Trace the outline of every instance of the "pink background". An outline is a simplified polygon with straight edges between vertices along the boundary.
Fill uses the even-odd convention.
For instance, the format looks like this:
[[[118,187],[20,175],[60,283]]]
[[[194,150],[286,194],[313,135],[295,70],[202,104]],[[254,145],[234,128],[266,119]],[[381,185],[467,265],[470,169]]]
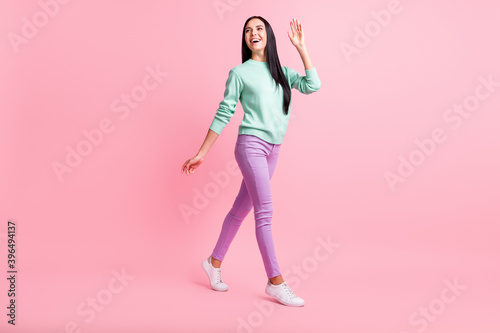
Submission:
[[[480,76],[500,82],[498,2],[492,1],[401,1],[399,11],[348,60],[341,50],[342,43],[355,44],[356,29],[378,28],[371,13],[387,9],[391,1],[211,1],[67,1],[45,23],[39,1],[1,1],[0,20],[2,38],[0,118],[0,192],[1,332],[295,332],[398,333],[407,332],[499,333],[499,286],[500,87],[480,88],[483,98],[456,128],[442,118],[455,103],[473,102]],[[274,28],[281,63],[305,74],[301,59],[286,35],[294,16],[303,23],[308,50],[322,83],[320,91],[308,96],[294,90],[292,116],[272,183],[274,205],[273,234],[280,267],[296,293],[307,301],[303,309],[281,306],[264,293],[266,276],[255,238],[252,210],[237,235],[222,266],[228,293],[212,292],[200,263],[210,255],[242,180],[239,170],[230,174],[235,140],[243,112],[241,104],[195,175],[180,174],[181,165],[199,150],[223,94],[228,71],[241,63],[241,33],[245,19],[252,15],[263,15]],[[17,327],[7,326],[6,233],[9,218],[17,222]],[[114,131],[105,134],[75,168],[58,179],[52,162],[65,163],[67,147],[85,149],[84,130],[94,130],[107,118]],[[426,158],[391,189],[385,177],[386,172],[397,173],[401,158]],[[40,21],[38,31],[15,49],[8,36],[22,33],[24,19]],[[436,127],[447,137],[428,155],[419,152],[415,140],[428,141]],[[166,73],[149,92],[141,87],[150,67]],[[142,99],[125,115],[121,95],[133,92]],[[339,245],[329,251],[318,246],[328,238]],[[122,270],[130,277],[120,285],[113,276]],[[220,16],[214,7],[216,3],[225,4],[227,10]],[[97,299],[99,311],[90,309],[90,300]],[[453,294],[447,283],[463,286]]]

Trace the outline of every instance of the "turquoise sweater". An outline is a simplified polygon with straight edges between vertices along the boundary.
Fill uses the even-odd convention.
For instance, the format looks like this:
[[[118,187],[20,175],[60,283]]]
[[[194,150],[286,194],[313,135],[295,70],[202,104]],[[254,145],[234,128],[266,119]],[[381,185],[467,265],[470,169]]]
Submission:
[[[283,112],[283,88],[275,82],[270,73],[267,62],[261,62],[250,59],[231,69],[229,73],[224,94],[224,98],[220,103],[209,129],[219,134],[228,123],[235,112],[236,106],[239,100],[245,113],[239,128],[238,134],[249,134],[254,135],[270,143],[277,144],[282,144],[287,128],[293,99],[291,99],[288,115]],[[297,89],[304,94],[310,94],[320,89],[321,83],[315,67],[305,71],[306,75],[302,76],[290,67],[282,66],[283,71],[291,88]]]

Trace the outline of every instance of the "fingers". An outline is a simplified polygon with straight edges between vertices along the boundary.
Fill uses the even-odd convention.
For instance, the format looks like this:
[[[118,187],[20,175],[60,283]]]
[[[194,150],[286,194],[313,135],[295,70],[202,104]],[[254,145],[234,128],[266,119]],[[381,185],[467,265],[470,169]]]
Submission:
[[[294,38],[297,34],[297,31],[296,26],[294,20],[293,18],[291,22],[290,20],[291,34],[289,33],[290,38]]]
[[[181,173],[184,173],[185,171],[186,175],[187,175],[191,173],[194,173],[194,169],[189,162],[191,160],[187,160],[183,165],[181,168]]]
[[[186,175],[188,175],[192,173],[195,173],[195,167],[194,167],[188,161],[182,166],[181,170],[181,173],[186,173]]]
[[[292,32],[294,35],[296,31],[301,32],[302,30],[302,25],[298,19],[294,18],[292,18],[291,22],[290,20],[290,24],[292,31]]]
[[[186,160],[186,161],[181,168],[181,173],[186,173],[186,175],[188,175],[192,173],[195,173],[195,169],[198,167],[201,162],[201,161],[196,158],[193,157],[193,158]]]
[[[187,169],[189,166],[189,160],[188,160],[182,165],[181,169],[181,173],[182,173],[187,170]]]
[[[294,19],[295,24],[296,28],[296,30],[301,31],[302,29],[302,24],[298,19]]]

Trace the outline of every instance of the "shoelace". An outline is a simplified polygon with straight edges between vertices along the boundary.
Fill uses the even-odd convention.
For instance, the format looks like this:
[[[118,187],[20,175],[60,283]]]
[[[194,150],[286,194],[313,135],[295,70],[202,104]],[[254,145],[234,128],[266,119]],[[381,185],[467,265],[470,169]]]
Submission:
[[[224,283],[221,277],[221,270],[216,270],[217,272],[217,278],[216,283]]]
[[[297,297],[296,295],[291,289],[285,281],[283,284],[285,290],[289,295],[291,299]]]
[[[221,270],[214,267],[217,273],[216,279],[215,283],[217,284],[220,283],[224,283],[221,277]],[[208,264],[213,267],[210,261],[210,259],[208,259],[206,260],[210,263]]]

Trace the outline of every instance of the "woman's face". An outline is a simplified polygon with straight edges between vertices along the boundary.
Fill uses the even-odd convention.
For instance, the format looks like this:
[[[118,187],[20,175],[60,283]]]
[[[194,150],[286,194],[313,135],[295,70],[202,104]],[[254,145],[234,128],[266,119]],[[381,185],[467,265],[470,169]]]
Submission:
[[[262,50],[262,52],[265,48],[267,43],[267,36],[265,26],[263,22],[259,19],[255,18],[250,20],[247,24],[245,28],[245,39],[248,46],[252,52]]]

